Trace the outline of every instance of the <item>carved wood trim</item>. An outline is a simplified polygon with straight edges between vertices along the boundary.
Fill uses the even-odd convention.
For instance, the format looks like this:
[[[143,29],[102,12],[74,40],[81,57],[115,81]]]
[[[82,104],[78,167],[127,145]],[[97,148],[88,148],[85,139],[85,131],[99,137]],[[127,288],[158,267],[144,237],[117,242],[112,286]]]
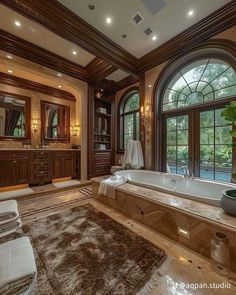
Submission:
[[[76,100],[74,96],[69,92],[55,88],[36,82],[11,75],[3,73],[0,73],[0,83],[1,83],[12,86],[30,90],[39,92],[48,95],[72,101]]]

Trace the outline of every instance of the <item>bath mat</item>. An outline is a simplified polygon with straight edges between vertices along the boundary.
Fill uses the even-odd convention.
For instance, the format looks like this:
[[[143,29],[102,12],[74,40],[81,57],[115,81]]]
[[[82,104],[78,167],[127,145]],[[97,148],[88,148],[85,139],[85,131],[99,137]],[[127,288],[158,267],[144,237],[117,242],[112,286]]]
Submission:
[[[78,185],[80,184],[80,182],[76,180],[68,180],[70,181],[57,182],[53,183],[54,186],[58,188],[62,188],[67,187]]]
[[[100,295],[104,294],[111,295],[134,295],[141,291],[141,294],[148,294],[147,291],[153,283],[158,284],[158,279],[157,274],[166,259],[165,252],[131,231],[124,226],[118,223],[106,215],[87,204],[59,212],[26,224],[23,228],[23,232],[30,237],[35,253],[38,272],[37,286],[34,293],[36,295],[43,295],[47,294],[54,295]]]
[[[28,195],[34,193],[32,189],[31,188],[28,188],[24,189],[20,189],[11,191],[3,192],[0,193],[0,201],[9,199],[16,198]]]

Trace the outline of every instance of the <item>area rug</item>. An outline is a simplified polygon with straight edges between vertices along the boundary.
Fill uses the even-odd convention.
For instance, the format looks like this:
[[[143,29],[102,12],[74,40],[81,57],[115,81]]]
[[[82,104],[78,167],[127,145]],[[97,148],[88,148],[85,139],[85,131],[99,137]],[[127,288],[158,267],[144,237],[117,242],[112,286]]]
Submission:
[[[102,294],[111,295],[131,295],[139,293],[144,294],[141,290],[149,290],[154,278],[157,284],[157,272],[165,261],[166,255],[164,251],[156,247],[146,240],[139,236],[101,212],[97,210],[90,205],[88,204],[59,212],[26,224],[23,228],[24,233],[30,237],[35,253],[38,272],[37,286],[34,295],[98,295]]]

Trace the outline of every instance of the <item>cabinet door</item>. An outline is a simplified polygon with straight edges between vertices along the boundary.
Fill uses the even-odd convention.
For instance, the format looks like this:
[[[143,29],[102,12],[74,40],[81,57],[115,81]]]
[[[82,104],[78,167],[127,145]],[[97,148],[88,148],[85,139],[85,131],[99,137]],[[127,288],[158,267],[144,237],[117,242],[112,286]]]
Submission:
[[[16,163],[14,163],[14,161],[10,159],[0,159],[0,187],[15,185],[16,180],[15,173],[15,167]]]
[[[52,177],[53,179],[65,177],[63,175],[63,159],[55,158],[53,159],[52,160]]]
[[[19,159],[13,162],[17,162],[15,163],[16,175],[16,184],[21,184],[30,183],[30,159],[28,158],[24,159]]]
[[[74,157],[72,158],[65,158],[63,162],[64,166],[63,168],[64,172],[64,177],[74,177],[75,175],[75,159]]]

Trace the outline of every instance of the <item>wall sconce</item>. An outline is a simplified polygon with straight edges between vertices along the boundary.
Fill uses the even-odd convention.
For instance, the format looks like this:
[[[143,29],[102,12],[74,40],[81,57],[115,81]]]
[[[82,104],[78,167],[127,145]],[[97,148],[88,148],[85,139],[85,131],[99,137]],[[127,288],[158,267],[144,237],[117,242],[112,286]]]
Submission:
[[[73,137],[77,137],[79,132],[80,126],[81,125],[72,125],[71,128],[71,132]]]
[[[142,105],[140,109],[141,117],[144,121],[148,119],[150,117],[151,111],[151,107],[150,103],[145,103],[147,104]]]
[[[34,119],[33,118],[32,123],[33,132],[36,133],[38,132],[38,128],[39,122],[38,124],[39,120],[38,119]]]

